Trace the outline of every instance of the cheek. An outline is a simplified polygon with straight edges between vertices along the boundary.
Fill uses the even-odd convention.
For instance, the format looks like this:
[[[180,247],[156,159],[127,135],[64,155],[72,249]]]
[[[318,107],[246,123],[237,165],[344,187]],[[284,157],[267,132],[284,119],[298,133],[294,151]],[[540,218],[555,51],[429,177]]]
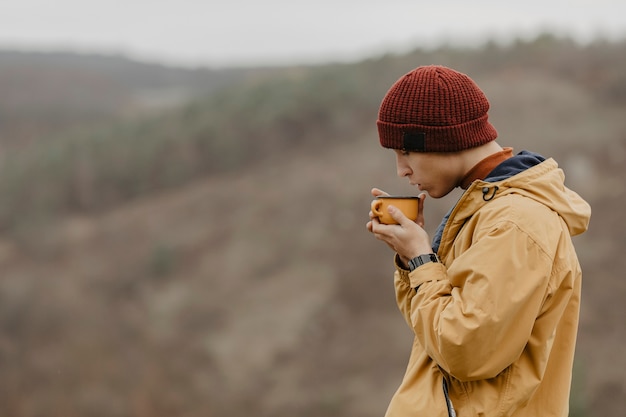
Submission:
[[[409,162],[408,160],[412,173],[422,179],[426,179],[429,175],[436,167],[429,163],[428,159],[413,156]]]
[[[430,171],[426,173],[431,190],[431,197],[435,198],[439,198],[444,196],[451,192],[457,185],[457,179],[450,171],[445,169],[443,165],[439,164],[431,167]]]
[[[434,164],[429,161],[425,161],[425,162],[414,164],[414,172],[425,182],[434,183],[438,182],[441,177],[443,173],[440,165]]]

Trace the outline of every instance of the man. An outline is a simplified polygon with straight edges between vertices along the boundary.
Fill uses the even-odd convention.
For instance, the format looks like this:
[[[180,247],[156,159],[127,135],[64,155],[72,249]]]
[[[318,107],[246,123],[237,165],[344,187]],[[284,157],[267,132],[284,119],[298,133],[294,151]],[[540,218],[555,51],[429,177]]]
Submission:
[[[409,72],[394,84],[383,99],[377,123],[381,145],[395,151],[398,176],[406,178],[421,191],[418,220],[414,223],[393,207],[389,211],[399,225],[383,225],[371,213],[367,228],[378,239],[386,243],[396,252],[394,282],[398,306],[415,336],[406,373],[387,410],[388,417],[418,416],[439,417],[510,416],[567,417],[581,293],[581,269],[570,238],[587,230],[591,209],[582,198],[564,186],[564,174],[555,161],[527,151],[514,155],[511,148],[502,148],[495,140],[498,134],[488,120],[489,101],[476,84],[466,75],[442,66],[424,66]],[[424,229],[423,212],[425,193],[434,198],[443,197],[457,186],[466,190],[444,219],[431,240]],[[374,197],[384,194],[381,190],[372,189]]]

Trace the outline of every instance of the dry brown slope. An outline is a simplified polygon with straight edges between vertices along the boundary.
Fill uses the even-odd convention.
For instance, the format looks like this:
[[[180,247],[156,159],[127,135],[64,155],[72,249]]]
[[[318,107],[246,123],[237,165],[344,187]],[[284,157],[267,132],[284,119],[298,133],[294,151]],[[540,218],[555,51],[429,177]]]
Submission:
[[[100,216],[73,218],[42,232],[40,241],[23,248],[8,240],[0,243],[0,306],[2,330],[0,340],[3,375],[0,381],[0,414],[16,416],[43,414],[93,416],[311,415],[380,416],[404,372],[411,336],[395,307],[391,285],[391,253],[365,231],[371,185],[400,193],[411,191],[394,177],[393,154],[379,150],[372,128],[366,127],[361,139],[333,147],[282,154],[251,169],[227,177],[207,179],[174,191],[132,202]],[[586,146],[581,134],[569,147],[538,143],[572,169],[574,184],[599,208],[589,235],[577,240],[587,275],[579,351],[587,382],[587,400],[595,409],[619,416],[624,409],[620,359],[623,340],[624,287],[621,283],[623,236],[617,222],[625,197],[621,181],[626,141],[605,130],[600,137],[606,147]],[[488,82],[494,106],[509,94],[506,85],[534,86],[545,95],[529,95],[523,103],[509,104],[509,109],[530,109],[516,126],[505,122],[504,114],[494,111],[495,124],[515,145],[532,136],[534,128],[552,119],[549,108],[541,107],[554,80],[536,81],[505,78]],[[428,200],[427,225],[432,230],[455,196],[443,201]],[[564,105],[581,115],[601,116],[590,103],[569,99],[554,111],[559,113]],[[585,132],[590,122],[583,117],[572,118],[567,132]]]
[[[364,229],[370,189],[358,186],[382,176],[379,170],[391,171],[388,158],[382,161],[373,140],[369,151],[355,153],[352,146],[340,146],[328,152],[286,155],[240,176],[207,180],[173,192],[138,201],[101,216],[70,219],[42,235],[42,240],[27,250],[5,241],[3,251],[5,311],[12,310],[18,328],[14,340],[3,339],[4,353],[12,364],[11,378],[3,378],[7,394],[3,401],[5,411],[54,409],[94,416],[98,409],[109,409],[109,415],[122,415],[136,410],[168,410],[206,416],[206,409],[236,414],[251,408],[279,416],[281,410],[330,408],[361,410],[364,391],[381,394],[366,396],[379,414],[400,375],[404,359],[401,355],[388,355],[377,344],[383,338],[397,348],[406,348],[407,335],[396,315],[387,274],[390,253],[381,251]],[[362,261],[371,265],[374,258],[381,259],[379,270],[363,274]],[[53,386],[39,385],[34,380],[57,381]],[[22,394],[37,399],[24,406]]]

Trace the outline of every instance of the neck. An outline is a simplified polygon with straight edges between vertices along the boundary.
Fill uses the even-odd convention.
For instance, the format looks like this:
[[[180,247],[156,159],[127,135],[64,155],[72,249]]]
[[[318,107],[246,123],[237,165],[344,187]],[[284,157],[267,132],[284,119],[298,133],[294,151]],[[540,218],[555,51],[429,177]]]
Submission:
[[[457,186],[466,189],[475,179],[484,179],[492,169],[504,160],[512,157],[512,148],[503,148],[494,141],[480,147],[471,149],[462,153],[463,168],[460,171],[461,175]]]
[[[490,156],[494,154],[502,151],[504,149],[495,141],[491,141],[481,146],[474,148],[469,149],[464,152],[463,159],[463,171],[465,175],[475,166],[481,161]]]

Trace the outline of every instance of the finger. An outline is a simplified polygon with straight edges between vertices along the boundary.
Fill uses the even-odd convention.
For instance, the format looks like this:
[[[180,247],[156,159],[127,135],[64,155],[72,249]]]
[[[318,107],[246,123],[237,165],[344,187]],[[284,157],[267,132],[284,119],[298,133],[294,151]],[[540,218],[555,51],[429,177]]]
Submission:
[[[370,221],[371,225],[371,231],[375,236],[376,238],[381,240],[385,240],[389,239],[389,231],[388,229],[389,225],[381,224],[378,218],[375,218]]]
[[[378,217],[373,216],[369,216],[371,217],[370,220],[366,225],[369,231],[373,233],[376,233],[375,229],[380,223]]]
[[[423,209],[425,199],[426,199],[427,194],[424,192],[423,192],[418,195],[419,203],[419,208],[420,210]]]
[[[385,192],[384,191],[377,188],[372,188],[371,193],[374,197],[384,196],[388,196],[389,194]]]
[[[417,217],[416,222],[419,225],[423,228],[425,224],[424,215],[424,202],[426,198],[426,193],[422,193],[418,195],[418,213]]]

